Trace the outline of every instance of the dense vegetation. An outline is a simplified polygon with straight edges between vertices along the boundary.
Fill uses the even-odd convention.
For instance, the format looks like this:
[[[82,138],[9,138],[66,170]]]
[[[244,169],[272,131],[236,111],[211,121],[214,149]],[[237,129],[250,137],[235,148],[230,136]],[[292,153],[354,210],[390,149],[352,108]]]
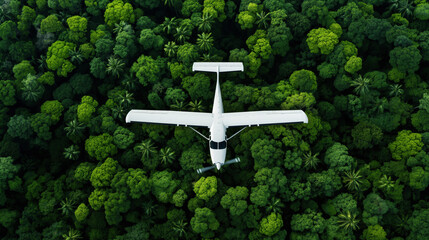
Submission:
[[[429,67],[429,3],[425,0],[173,0],[27,0],[0,0],[0,238],[28,240],[45,239],[178,239],[182,238],[255,239],[372,239],[426,239],[429,235]],[[131,108],[210,111],[214,93],[215,75],[191,72],[193,61],[242,61],[246,72],[222,74],[221,85],[225,111],[303,109],[309,117],[309,124],[282,125],[249,128],[228,142],[228,159],[240,156],[242,163],[198,175],[195,170],[211,164],[207,142],[188,128],[140,124],[125,124],[124,117]],[[229,136],[239,129],[228,129]]]

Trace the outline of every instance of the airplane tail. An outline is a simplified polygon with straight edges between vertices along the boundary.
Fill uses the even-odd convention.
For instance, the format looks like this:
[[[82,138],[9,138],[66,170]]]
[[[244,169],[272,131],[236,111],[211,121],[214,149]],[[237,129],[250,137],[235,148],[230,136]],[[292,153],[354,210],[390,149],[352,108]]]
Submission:
[[[192,71],[215,72],[218,72],[218,66],[219,68],[219,72],[227,72],[240,71],[244,71],[244,67],[242,62],[194,62],[193,66]]]

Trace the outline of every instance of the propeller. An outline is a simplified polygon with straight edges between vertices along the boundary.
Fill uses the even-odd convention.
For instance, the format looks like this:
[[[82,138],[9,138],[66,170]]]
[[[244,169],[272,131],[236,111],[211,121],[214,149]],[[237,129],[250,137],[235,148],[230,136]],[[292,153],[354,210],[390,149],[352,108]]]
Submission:
[[[218,163],[215,163],[217,164],[209,167],[201,168],[197,170],[197,173],[200,174],[204,172],[208,171],[215,168],[219,168],[217,169],[219,170],[221,166],[226,165],[232,164],[234,163],[238,163],[240,162],[240,158],[238,157],[227,161],[222,164]]]

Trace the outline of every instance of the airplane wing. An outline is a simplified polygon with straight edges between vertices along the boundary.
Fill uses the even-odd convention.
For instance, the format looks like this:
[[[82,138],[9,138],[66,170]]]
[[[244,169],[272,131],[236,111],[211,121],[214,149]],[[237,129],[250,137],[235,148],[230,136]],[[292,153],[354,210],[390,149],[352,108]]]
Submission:
[[[206,127],[210,127],[213,120],[212,113],[189,112],[183,111],[175,111],[153,110],[131,110],[126,117],[126,123],[137,122],[144,123],[161,124],[181,126],[189,126]]]
[[[277,124],[307,123],[308,123],[308,118],[306,114],[301,110],[279,110],[275,111],[257,111],[241,112],[223,113],[222,117],[225,127],[250,126],[272,125]]]

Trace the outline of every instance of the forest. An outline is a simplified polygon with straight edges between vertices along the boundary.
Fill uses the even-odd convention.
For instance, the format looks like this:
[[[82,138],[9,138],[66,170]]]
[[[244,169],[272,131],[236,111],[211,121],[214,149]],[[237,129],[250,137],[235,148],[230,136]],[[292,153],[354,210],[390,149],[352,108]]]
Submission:
[[[0,240],[69,240],[200,239],[385,240],[406,240],[429,239],[429,6],[426,0],[136,0],[0,0]],[[268,110],[304,110],[309,119],[308,124],[278,125],[248,128],[228,142],[227,160],[240,157],[240,163],[199,174],[195,170],[211,165],[208,142],[189,128],[139,123],[125,124],[125,117],[130,109],[149,109],[211,112],[216,82],[216,74],[192,72],[192,63],[205,62],[243,62],[246,71],[222,74],[220,81],[225,112]],[[231,128],[227,132],[228,137],[240,129]],[[199,128],[207,137],[209,130]]]

